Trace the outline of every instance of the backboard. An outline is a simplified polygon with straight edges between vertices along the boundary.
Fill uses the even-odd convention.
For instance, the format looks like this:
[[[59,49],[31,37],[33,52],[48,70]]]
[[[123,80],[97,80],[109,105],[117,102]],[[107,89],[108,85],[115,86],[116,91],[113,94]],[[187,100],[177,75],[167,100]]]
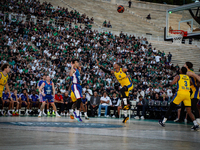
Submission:
[[[187,33],[188,33],[186,38],[194,37],[196,38],[200,38],[200,2],[196,2],[198,3],[194,3],[170,9],[169,8],[166,12],[166,21],[165,36],[165,40],[169,40],[173,38],[172,37],[170,33],[170,31],[175,30],[180,30],[187,31]]]

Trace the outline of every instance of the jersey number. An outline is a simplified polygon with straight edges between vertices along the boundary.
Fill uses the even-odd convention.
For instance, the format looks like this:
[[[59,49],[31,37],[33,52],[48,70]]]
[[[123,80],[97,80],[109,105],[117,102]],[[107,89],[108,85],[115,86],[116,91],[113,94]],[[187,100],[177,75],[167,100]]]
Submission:
[[[188,86],[187,81],[184,81],[186,88]]]

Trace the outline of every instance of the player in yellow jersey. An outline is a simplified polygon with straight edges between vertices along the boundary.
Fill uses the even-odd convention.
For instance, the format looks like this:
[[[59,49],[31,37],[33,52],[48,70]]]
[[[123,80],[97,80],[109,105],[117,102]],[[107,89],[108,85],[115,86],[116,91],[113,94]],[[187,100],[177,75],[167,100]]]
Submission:
[[[0,103],[2,103],[2,107],[3,107],[3,103],[2,98],[4,88],[5,86],[9,94],[9,98],[11,96],[9,87],[7,82],[8,78],[8,73],[10,72],[10,68],[8,63],[4,63],[6,64],[3,64],[1,68],[2,72],[0,72]],[[0,109],[0,113],[2,111],[4,111]]]
[[[178,105],[182,102],[183,102],[186,108],[186,110],[192,121],[193,121],[194,125],[195,126],[191,127],[192,130],[196,130],[199,129],[199,126],[194,116],[191,111],[191,107],[190,90],[190,79],[188,75],[186,75],[187,71],[187,69],[186,67],[182,67],[179,75],[175,76],[174,80],[170,83],[162,87],[166,87],[171,86],[177,83],[177,91],[175,95],[170,104],[170,106],[168,110],[165,115],[165,116],[163,120],[159,120],[159,124],[164,127],[165,127],[165,123],[167,120],[173,109],[175,109],[177,105]]]
[[[124,108],[123,106],[124,112],[124,118],[123,123],[126,123],[129,118],[128,116],[127,118],[127,111],[129,108],[129,106],[127,104],[127,99],[129,95],[129,90],[130,92],[133,88],[133,84],[129,77],[127,76],[126,72],[131,71],[125,68],[121,68],[119,64],[115,63],[114,66],[113,64],[114,70],[108,70],[104,68],[100,65],[99,64],[98,60],[96,60],[97,62],[98,67],[104,71],[106,73],[115,75],[116,78],[121,85],[122,87],[120,91],[121,95],[121,97],[124,103]]]

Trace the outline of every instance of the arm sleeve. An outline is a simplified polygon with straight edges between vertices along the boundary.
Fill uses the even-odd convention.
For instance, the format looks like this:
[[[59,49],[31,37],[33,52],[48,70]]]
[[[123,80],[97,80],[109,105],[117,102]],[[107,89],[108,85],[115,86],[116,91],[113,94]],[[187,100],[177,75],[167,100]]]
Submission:
[[[111,74],[111,71],[102,67],[99,68],[101,69],[106,73]]]

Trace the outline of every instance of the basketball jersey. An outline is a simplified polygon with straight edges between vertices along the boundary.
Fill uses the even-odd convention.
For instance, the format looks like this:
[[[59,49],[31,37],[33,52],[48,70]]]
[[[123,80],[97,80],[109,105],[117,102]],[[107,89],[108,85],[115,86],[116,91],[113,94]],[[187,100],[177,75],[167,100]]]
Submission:
[[[12,100],[15,101],[16,101],[16,97],[14,93],[12,93],[11,96]],[[19,97],[19,95],[17,94],[18,99]]]
[[[52,85],[53,85],[51,81],[49,82],[51,83],[47,83],[45,80],[44,82],[44,94],[49,95],[53,94],[52,93]]]
[[[189,87],[191,88],[193,93],[192,92],[191,99],[193,98],[195,98],[199,99],[199,87],[197,86],[197,82],[196,78],[190,77],[193,84]],[[193,71],[189,70],[189,71],[195,73]]]
[[[75,69],[75,73],[74,71],[72,78],[71,76],[72,82],[74,84],[80,84],[80,73],[78,69]]]
[[[180,74],[179,77],[179,79],[177,83],[177,92],[184,91],[184,92],[188,92],[189,94],[190,90],[190,80],[189,76],[188,76],[184,74]]]
[[[29,99],[33,99],[31,100],[35,102],[39,99],[39,96],[35,94],[36,95],[30,95]]]
[[[19,97],[20,97],[22,101],[27,101],[27,96],[22,93],[22,94],[19,95]]]
[[[4,75],[1,71],[0,74],[1,74],[0,85],[0,97],[2,97],[3,92],[5,84],[7,83],[8,77],[8,73],[5,77]]]
[[[9,96],[9,93],[7,93],[3,92],[2,99],[4,100],[8,100]]]
[[[121,67],[119,72],[116,72],[115,70],[114,74],[116,78],[121,85],[123,88],[123,86],[127,86],[133,83],[131,81],[129,78],[126,73],[123,72]]]

